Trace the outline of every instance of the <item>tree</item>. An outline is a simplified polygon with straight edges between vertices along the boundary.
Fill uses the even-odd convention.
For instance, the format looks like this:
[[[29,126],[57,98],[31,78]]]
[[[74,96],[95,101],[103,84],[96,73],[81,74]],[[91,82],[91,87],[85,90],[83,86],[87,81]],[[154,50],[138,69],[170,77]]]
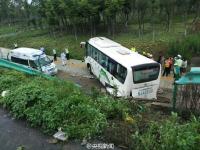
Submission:
[[[139,30],[138,28],[139,32],[139,36],[140,38],[142,34],[143,36],[144,30],[144,18],[146,11],[149,6],[149,0],[136,0],[136,4],[135,2],[137,11],[138,19],[138,24]]]
[[[159,4],[159,0],[150,0],[150,10],[151,18],[152,32],[152,38],[154,42],[155,40],[155,24],[157,20],[158,16],[157,12],[158,14]]]
[[[109,33],[114,37],[115,34],[116,20],[117,13],[121,12],[124,4],[125,2],[125,0],[105,0],[105,7],[104,14],[106,17],[107,18],[108,32]]]
[[[184,36],[185,35],[186,37],[187,33],[187,17],[189,12],[191,8],[190,1],[192,0],[178,0],[176,1],[176,5],[179,9],[179,12],[180,10],[182,17],[183,15],[183,20],[185,28]]]
[[[175,3],[177,1],[173,0],[160,0],[160,4],[161,10],[163,10],[166,16],[166,27],[167,31],[170,31],[170,28],[172,16],[174,11]]]

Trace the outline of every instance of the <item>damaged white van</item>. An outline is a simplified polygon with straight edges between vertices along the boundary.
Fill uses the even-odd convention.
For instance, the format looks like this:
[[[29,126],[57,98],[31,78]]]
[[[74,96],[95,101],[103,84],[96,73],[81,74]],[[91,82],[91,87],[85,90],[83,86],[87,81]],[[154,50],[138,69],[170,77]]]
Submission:
[[[27,48],[21,47],[23,48],[18,48],[11,50],[9,56],[11,61],[15,63],[16,63],[32,68],[40,71],[44,73],[49,75],[53,75],[57,74],[58,71],[55,64],[53,62],[47,55],[40,50],[35,49],[31,48]]]

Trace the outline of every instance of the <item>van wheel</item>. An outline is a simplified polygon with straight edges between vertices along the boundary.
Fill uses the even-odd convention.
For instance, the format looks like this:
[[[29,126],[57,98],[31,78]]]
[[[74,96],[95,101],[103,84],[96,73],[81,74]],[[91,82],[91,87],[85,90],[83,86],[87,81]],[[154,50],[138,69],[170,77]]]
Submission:
[[[93,75],[92,71],[91,66],[90,64],[87,64],[88,70],[89,68],[89,72],[92,76]]]

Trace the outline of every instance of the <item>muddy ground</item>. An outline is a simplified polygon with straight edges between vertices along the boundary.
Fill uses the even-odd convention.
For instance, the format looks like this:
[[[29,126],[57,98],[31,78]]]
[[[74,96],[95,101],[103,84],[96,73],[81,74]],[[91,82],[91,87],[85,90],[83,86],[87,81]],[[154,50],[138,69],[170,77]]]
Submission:
[[[77,75],[73,75],[69,73],[61,71],[59,71],[57,75],[57,77],[61,78],[62,79],[70,81],[75,83],[83,90],[87,93],[91,93],[91,89],[95,87],[95,88],[100,89],[104,89],[104,88],[100,82],[96,79],[94,78],[96,77],[91,78],[89,77],[85,77]]]

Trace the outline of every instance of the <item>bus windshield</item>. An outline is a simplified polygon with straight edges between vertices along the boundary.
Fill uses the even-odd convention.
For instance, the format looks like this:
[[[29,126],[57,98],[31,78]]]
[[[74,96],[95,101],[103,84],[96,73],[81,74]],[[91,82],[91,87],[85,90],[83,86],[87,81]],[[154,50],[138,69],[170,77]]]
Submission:
[[[155,63],[151,64],[146,64],[133,67],[132,66],[133,76],[133,82],[136,83],[140,83],[152,81],[157,79],[159,75],[160,69],[160,65],[158,63]]]

